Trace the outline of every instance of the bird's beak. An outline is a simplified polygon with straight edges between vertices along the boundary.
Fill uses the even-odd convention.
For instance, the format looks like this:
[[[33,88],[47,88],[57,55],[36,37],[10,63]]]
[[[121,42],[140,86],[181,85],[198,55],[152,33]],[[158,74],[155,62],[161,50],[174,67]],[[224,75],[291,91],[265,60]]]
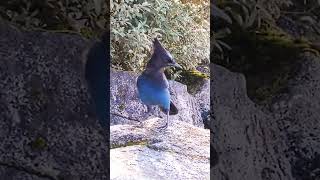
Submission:
[[[178,63],[174,62],[174,63],[169,64],[169,66],[174,67],[179,69],[183,69],[182,66],[181,67]]]

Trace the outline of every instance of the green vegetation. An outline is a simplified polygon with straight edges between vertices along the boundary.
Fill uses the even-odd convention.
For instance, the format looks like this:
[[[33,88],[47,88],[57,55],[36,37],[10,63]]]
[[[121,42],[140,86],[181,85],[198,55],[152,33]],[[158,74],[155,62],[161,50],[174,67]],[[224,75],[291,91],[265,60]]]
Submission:
[[[134,146],[138,145],[147,146],[149,144],[149,140],[142,140],[138,141],[129,141],[124,143],[126,144],[111,144],[110,150],[111,149],[119,148],[121,147]]]
[[[164,45],[171,53],[177,61],[180,64],[186,69],[194,69],[198,64],[202,63],[209,64],[209,49],[210,41],[209,32],[210,28],[209,23],[209,1],[196,1],[191,3],[190,1],[153,0],[149,1],[131,0],[117,1],[113,0],[111,3],[111,33],[112,37],[111,41],[112,63],[113,67],[118,69],[136,71],[141,71],[144,67],[152,52],[152,41],[154,37],[158,37]]]
[[[201,71],[195,70],[178,70],[180,71],[168,69],[165,73],[168,78],[169,79],[177,81],[182,83],[183,84],[187,85],[187,90],[190,94],[194,94],[198,92],[202,89],[201,88],[205,82],[204,80],[208,79],[210,78],[208,74],[200,72]]]
[[[215,63],[222,65],[233,71],[242,73],[246,76],[247,82],[248,95],[254,100],[259,103],[267,102],[276,94],[285,90],[287,82],[295,71],[301,53],[307,51],[319,55],[318,49],[314,49],[311,40],[307,35],[296,36],[279,27],[278,22],[279,18],[284,17],[291,18],[297,24],[304,26],[296,15],[292,16],[287,15],[288,12],[295,12],[298,1],[288,0],[275,1],[253,0],[237,0],[235,1],[219,0],[214,8],[219,9],[214,15],[215,25],[213,35],[215,39],[213,42],[213,59]],[[319,8],[318,2],[308,2],[314,4],[313,10]]]
[[[179,64],[183,66],[185,70],[193,70],[200,64],[209,64],[210,27],[209,20],[210,13],[209,1],[197,0],[153,0],[149,1],[141,0],[111,0],[109,8],[106,0],[49,0],[45,1],[39,0],[10,0],[0,2],[0,18],[10,22],[19,27],[32,30],[39,30],[69,33],[76,33],[88,38],[96,38],[108,27],[108,23],[110,22],[112,65],[113,68],[129,71],[139,72],[143,69],[152,52],[152,41],[154,37],[158,37],[164,45],[172,54]]]
[[[37,137],[32,143],[31,141],[31,145],[32,149],[38,150],[42,150],[47,147],[47,144],[45,139],[41,137]]]
[[[47,1],[39,0],[9,0],[0,2],[0,17],[20,27],[28,29],[40,29],[53,31],[72,32],[80,33],[86,37],[97,37],[106,27],[109,22],[108,17],[108,8],[105,0],[45,0]]]

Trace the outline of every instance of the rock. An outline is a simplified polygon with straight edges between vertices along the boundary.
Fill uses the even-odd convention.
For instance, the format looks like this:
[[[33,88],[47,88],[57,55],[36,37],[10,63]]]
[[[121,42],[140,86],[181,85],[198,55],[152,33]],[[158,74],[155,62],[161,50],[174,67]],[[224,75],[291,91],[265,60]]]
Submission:
[[[210,69],[208,65],[200,65],[196,67],[196,70],[201,71],[199,72],[204,73],[208,75],[210,74]]]
[[[111,144],[110,159],[111,179],[209,179],[210,173],[209,155],[210,147],[210,131],[198,127],[203,127],[203,120],[200,113],[208,113],[209,109],[209,80],[203,85],[203,90],[194,95],[190,95],[187,91],[187,87],[181,83],[170,81],[169,83],[173,101],[179,109],[179,114],[175,116],[170,116],[170,120],[168,128],[164,131],[157,131],[157,127],[159,127],[165,122],[163,118],[153,118],[145,119],[141,125],[113,115],[111,119],[110,136],[110,146]],[[124,115],[128,116],[132,115],[138,118],[145,115],[146,108],[138,98],[136,87],[136,79],[138,75],[130,72],[115,71],[111,70],[111,105],[112,109]],[[154,116],[164,116],[157,108],[153,113]]]
[[[205,126],[207,122],[208,123],[211,123],[207,121],[210,121],[209,115],[210,113],[210,80],[205,80],[203,86],[202,86],[200,91],[199,91],[194,95],[196,99],[196,100],[199,104],[200,111],[201,113],[201,117],[204,123]]]
[[[210,148],[209,144],[210,138],[210,134],[209,130],[202,129],[181,121],[176,121],[164,131],[157,131],[158,121],[162,120],[158,118],[145,120],[143,128],[132,125],[115,125],[110,127],[110,139],[111,147],[113,147],[110,152],[110,166],[111,172],[110,179],[196,179],[210,179],[210,173],[209,154]]]
[[[145,120],[141,118],[145,117],[147,109],[145,105],[141,101],[138,97],[138,93],[136,87],[136,80],[139,75],[132,72],[127,72],[121,71],[111,70],[111,77],[110,88],[111,94],[110,105],[112,108],[111,113],[111,125],[122,124],[135,124],[136,122],[118,116],[113,114],[121,114],[127,117],[143,120]],[[192,95],[187,92],[187,86],[175,81],[169,81],[170,91],[172,95],[172,100],[177,107],[180,112],[176,115],[170,116],[169,123],[177,121],[183,121],[194,125],[198,127],[203,127],[203,120],[202,116],[207,116],[202,114],[208,114],[209,110],[209,80],[204,83],[203,89],[196,94]],[[158,117],[165,117],[164,113],[162,113],[158,107],[154,107],[154,111],[149,114]]]
[[[217,65],[212,65],[211,72],[212,72],[211,91],[212,109],[214,116],[210,121],[210,125],[213,139],[211,151],[215,151],[218,157],[210,158],[216,160],[212,163],[211,176],[214,179],[248,179],[264,180],[279,179],[285,180],[300,179],[316,179],[320,177],[319,171],[320,147],[320,125],[319,121],[320,113],[320,58],[305,54],[301,59],[301,67],[299,72],[290,80],[287,88],[288,92],[276,97],[272,104],[267,107],[259,106],[251,101],[246,94],[246,84],[244,76],[240,74],[233,73],[222,67]]]
[[[99,125],[92,108],[84,77],[81,53],[91,43],[77,35],[59,33],[22,31],[0,21],[0,77],[1,81],[0,88],[0,162],[0,179],[6,179],[11,173],[17,179],[108,179],[108,146],[106,136]]]
[[[50,177],[43,176],[40,174],[35,173],[37,172],[28,172],[28,170],[26,170],[27,172],[24,171],[24,169],[20,169],[15,167],[9,166],[7,166],[3,164],[1,165],[0,166],[0,171],[1,179],[8,180],[50,180]],[[31,174],[34,173],[36,174]]]
[[[319,121],[320,113],[320,58],[307,53],[301,58],[301,67],[296,76],[289,81],[288,89],[288,93],[284,95],[290,97],[278,111],[274,111],[273,117],[277,119],[278,127],[281,132],[287,146],[284,156],[287,156],[290,162],[292,173],[295,179],[320,179],[320,125]]]
[[[290,170],[287,165],[289,161],[280,160],[287,164],[283,165],[278,163],[279,160],[273,148],[277,141],[273,134],[279,134],[278,130],[269,127],[277,127],[275,121],[271,119],[271,116],[262,112],[248,97],[246,93],[246,88],[245,79],[243,75],[231,72],[221,66],[213,65],[211,71],[215,74],[212,74],[211,90],[212,94],[211,98],[213,111],[216,119],[210,121],[212,129],[212,136],[213,140],[212,149],[216,151],[218,156],[219,161],[215,163],[211,170],[211,174],[212,178],[221,180],[228,179],[253,179],[265,179],[261,176],[267,176],[271,179],[282,179],[289,176],[281,171],[283,167],[286,174]]]
[[[110,107],[112,107],[111,112],[110,125],[131,123],[132,124],[136,123],[120,117],[113,115],[113,113],[117,113],[122,114],[126,116],[138,119],[142,116],[144,116],[144,112],[146,111],[146,107],[139,101],[136,87],[136,82],[137,74],[131,72],[119,71],[111,70],[110,80]]]

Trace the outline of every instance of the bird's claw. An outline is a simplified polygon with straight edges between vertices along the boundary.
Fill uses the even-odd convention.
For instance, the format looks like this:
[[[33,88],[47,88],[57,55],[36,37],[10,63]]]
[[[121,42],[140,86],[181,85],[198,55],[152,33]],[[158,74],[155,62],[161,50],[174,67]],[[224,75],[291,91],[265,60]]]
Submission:
[[[162,130],[167,129],[168,125],[168,121],[166,121],[164,125],[157,128],[160,129],[164,129]]]
[[[141,121],[136,121],[140,124],[136,124],[135,127],[142,128],[143,126],[143,122]]]
[[[161,130],[167,129],[168,126],[167,123],[164,125],[157,128]]]

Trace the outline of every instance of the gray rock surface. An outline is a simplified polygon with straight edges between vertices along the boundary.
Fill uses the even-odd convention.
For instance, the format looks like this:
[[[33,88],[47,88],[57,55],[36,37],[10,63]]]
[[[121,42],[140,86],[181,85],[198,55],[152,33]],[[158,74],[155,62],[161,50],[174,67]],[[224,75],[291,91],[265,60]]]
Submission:
[[[108,172],[108,145],[90,105],[81,59],[81,52],[90,43],[76,35],[42,32],[29,32],[21,31],[0,22],[0,130],[0,179],[106,179]],[[316,180],[320,178],[320,59],[307,53],[301,59],[301,68],[289,82],[286,93],[279,94],[270,105],[259,106],[252,102],[246,94],[246,83],[243,75],[231,72],[217,65],[212,66],[211,84],[212,116],[210,123],[212,130],[211,156],[212,162],[211,177],[218,180],[237,179],[269,180],[278,179],[284,180],[301,179]],[[175,82],[170,82],[173,99],[181,109],[179,115],[171,116],[169,128],[163,132],[155,131],[156,127],[163,123],[163,119],[156,118],[145,120],[141,128],[136,123],[117,117],[112,118],[111,134],[111,163],[114,169],[112,179],[125,179],[125,173],[137,172],[130,177],[141,179],[149,177],[156,179],[208,179],[209,131],[198,127],[203,127],[201,112],[207,112],[209,102],[207,98],[208,94],[209,82],[204,86],[204,90],[193,96],[188,94],[185,86]],[[137,75],[126,72],[112,72],[111,104],[114,111],[139,118],[146,109],[138,99],[134,85]],[[156,109],[154,116],[164,115]]]
[[[21,31],[0,21],[0,103],[0,179],[103,179],[108,179],[108,146],[106,136],[99,125],[90,105],[86,84],[84,77],[81,53],[90,43],[77,35],[45,32],[35,32]]]
[[[188,94],[186,86],[178,82],[170,81],[169,83],[173,101],[179,109],[178,115],[170,116],[169,125],[168,129],[164,130],[156,130],[165,122],[163,118],[156,117],[165,117],[159,109],[155,107],[151,117],[145,118],[146,108],[139,99],[136,87],[136,79],[138,75],[131,72],[116,71],[112,69],[111,74],[111,111],[121,115],[142,120],[142,124],[114,115],[111,116],[110,139],[111,146],[110,157],[110,162],[111,179],[121,179],[125,180],[134,179],[145,180],[156,179],[201,179],[205,180],[210,178],[210,166],[209,162],[210,148],[210,131],[203,129],[203,122],[202,113],[208,113],[209,109],[209,81],[207,81],[199,92],[194,95]]]
[[[320,179],[320,78],[320,59],[309,54],[305,54],[301,59],[301,66],[300,70],[290,81],[287,88],[287,92],[275,97],[274,103],[263,107],[255,104],[246,96],[246,83],[243,75],[231,72],[223,67],[217,65],[213,65],[211,70],[212,84],[211,95],[213,114],[213,119],[209,122],[212,129],[212,160],[211,179],[228,180],[238,179],[267,180],[279,179],[284,180],[299,180],[306,179],[315,180]]]
[[[106,136],[98,123],[84,77],[83,52],[92,44],[78,35],[35,31],[22,31],[0,21],[0,77],[1,81],[0,88],[0,179],[97,179],[102,180],[108,177],[109,152]],[[203,127],[202,111],[208,113],[209,103],[208,95],[209,82],[204,86],[203,90],[195,95],[188,94],[186,86],[176,82],[170,82],[173,100],[179,108],[179,115],[171,116],[169,127],[165,132],[155,132],[154,129],[164,123],[164,119],[155,118],[144,121],[143,127],[135,126],[133,122],[117,118],[111,119],[113,134],[111,141],[115,157],[135,161],[130,157],[138,156],[142,158],[142,152],[146,154],[139,168],[152,164],[149,168],[140,173],[136,173],[136,177],[147,177],[159,166],[159,173],[150,177],[159,178],[189,178],[200,177],[204,179],[209,179],[209,131],[198,127]],[[146,109],[138,99],[135,84],[136,75],[129,72],[120,72],[112,71],[111,101],[112,111],[118,111],[123,114],[141,117]],[[124,164],[116,159],[110,160],[116,162],[117,168],[125,168]],[[165,116],[156,109],[153,116]],[[127,169],[127,173],[132,173],[131,169]]]
[[[110,85],[111,95],[110,104],[112,113],[121,114],[127,117],[138,119],[142,121],[149,118],[145,118],[147,107],[140,101],[138,97],[138,93],[136,87],[136,80],[139,75],[132,72],[127,72],[121,71],[111,70],[111,80]],[[194,125],[198,127],[203,127],[203,120],[202,116],[209,112],[210,107],[209,105],[210,101],[209,98],[210,84],[208,79],[201,90],[194,95],[189,94],[187,91],[187,86],[175,81],[169,81],[170,91],[172,95],[172,100],[177,107],[180,112],[176,115],[170,116],[169,122],[183,121]],[[120,124],[135,124],[135,121],[131,121],[125,118],[115,115],[111,115],[111,125]],[[153,112],[148,114],[155,117],[164,117],[165,115],[155,106]]]
[[[188,123],[180,121],[176,121],[169,126],[168,129],[160,131],[156,130],[159,125],[159,118],[145,120],[142,127],[138,127],[134,125],[117,125],[111,126],[110,131],[111,135],[110,138],[111,142],[110,161],[111,179],[123,180],[136,179],[142,180],[159,179],[163,180],[180,179],[199,179],[203,180],[210,179],[210,166],[209,162],[210,142],[210,134],[209,130],[196,127]]]
[[[115,180],[121,179],[125,180],[134,179],[144,180],[157,179],[182,179],[210,179],[210,166],[209,162],[210,150],[210,131],[203,129],[203,122],[209,112],[210,94],[209,88],[210,82],[206,81],[200,91],[193,95],[187,93],[187,86],[177,82],[171,81],[169,82],[172,99],[179,111],[178,115],[170,116],[168,129],[164,130],[156,129],[163,125],[165,116],[156,106],[150,117],[146,117],[146,108],[139,99],[136,87],[136,80],[138,75],[131,72],[127,72],[111,70],[111,98],[110,103],[112,112],[118,115],[111,115],[110,140],[111,151],[110,152],[110,162],[111,179]],[[120,117],[119,114],[132,118],[138,119],[143,122],[142,124]]]

